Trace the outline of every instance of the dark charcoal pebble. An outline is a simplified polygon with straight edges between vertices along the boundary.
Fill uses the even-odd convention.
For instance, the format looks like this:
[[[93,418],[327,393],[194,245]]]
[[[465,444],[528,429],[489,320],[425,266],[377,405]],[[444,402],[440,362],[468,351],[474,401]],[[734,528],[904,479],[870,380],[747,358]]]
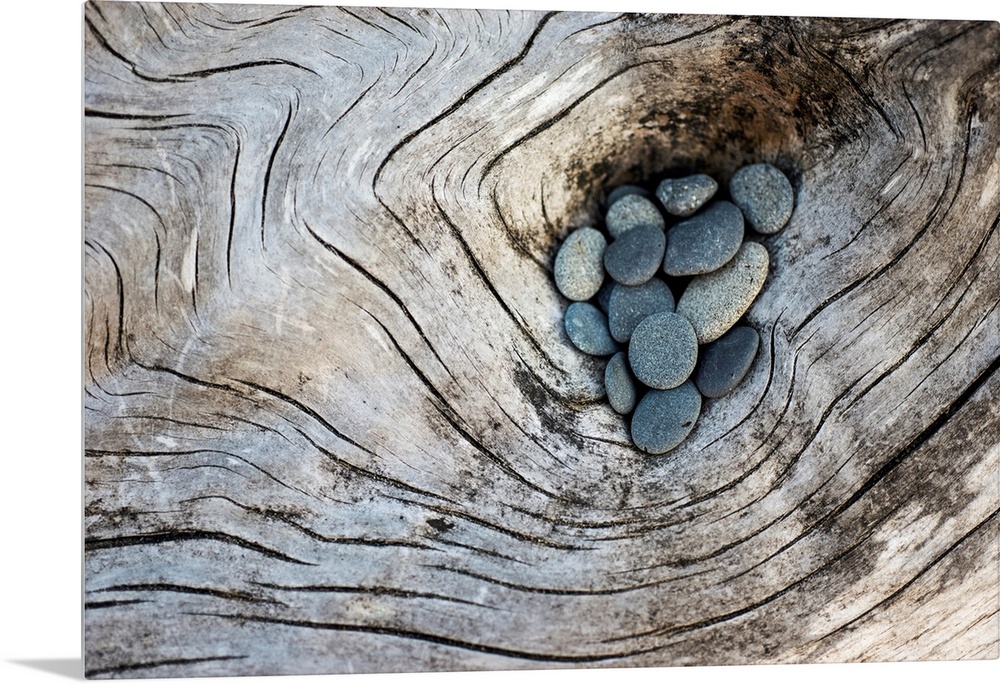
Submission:
[[[636,387],[630,373],[624,352],[618,352],[609,361],[605,370],[605,388],[608,399],[613,409],[620,414],[625,414],[631,412],[635,405],[636,399]]]
[[[609,333],[606,316],[595,306],[587,302],[573,302],[567,309],[564,321],[565,329],[570,340],[579,350],[589,354],[600,356],[607,356],[615,353],[619,349]]]
[[[722,397],[734,389],[743,379],[750,367],[757,353],[759,345],[759,335],[752,327],[740,326],[733,328],[720,338],[704,347],[700,356],[694,380],[700,393],[709,398]]]
[[[674,311],[675,301],[672,292],[663,281],[654,278],[641,285],[629,286],[614,283],[607,311],[610,330],[613,338],[619,342],[627,342],[638,324],[650,314],[667,311]]]
[[[632,195],[639,195],[648,199],[654,197],[649,191],[639,186],[629,184],[625,184],[617,187],[608,194],[607,199],[607,206],[610,207],[625,196]]]
[[[698,174],[678,179],[667,179],[661,182],[657,188],[656,195],[668,212],[673,215],[684,217],[691,216],[715,194],[718,188],[717,182],[712,178],[704,174]]]
[[[598,305],[604,313],[608,314],[610,305],[610,300],[614,287],[618,284],[609,278],[603,284],[596,294],[596,298]]]
[[[744,221],[742,213],[733,203],[720,201],[711,204],[703,211],[689,219],[677,224],[669,230],[663,267],[666,274],[674,276],[696,275],[716,270],[729,261],[738,251],[744,236]]]
[[[665,226],[665,221],[660,211],[652,201],[643,195],[635,194],[629,194],[615,202],[609,209],[605,217],[605,223],[609,233],[614,239],[633,229],[644,226],[657,228],[662,232]]]
[[[651,225],[644,225],[629,230],[613,241],[604,251],[604,266],[610,276],[619,283],[626,285],[639,285],[649,280],[658,270],[662,261],[666,245],[666,237],[662,229]]]
[[[730,193],[734,203],[742,210],[751,226],[759,233],[768,234],[776,233],[787,223],[793,211],[794,198],[792,186],[786,176],[778,169],[768,163],[760,163],[740,168],[734,175],[729,184]]]
[[[695,367],[698,354],[697,338],[691,324],[682,315],[671,312],[662,312],[648,316],[635,328],[630,341],[628,353],[631,368],[637,380],[647,386],[657,389],[669,389],[679,385],[689,378]]]
[[[632,418],[631,431],[633,441],[638,448],[650,454],[662,454],[676,447],[686,438],[693,428],[701,411],[701,396],[692,382],[688,381],[673,389],[649,391],[639,403]]]
[[[602,265],[602,259],[607,243],[603,234],[590,226],[577,229],[570,233],[557,252],[554,267],[554,276],[557,287],[561,293],[569,299],[579,301],[587,300],[597,293],[604,279],[604,271]]]

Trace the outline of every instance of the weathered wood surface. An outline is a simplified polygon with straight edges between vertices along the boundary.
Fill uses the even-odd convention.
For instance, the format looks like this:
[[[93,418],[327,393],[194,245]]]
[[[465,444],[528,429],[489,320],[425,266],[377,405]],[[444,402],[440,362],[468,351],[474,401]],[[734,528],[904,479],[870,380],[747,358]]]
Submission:
[[[1000,195],[998,26],[984,23],[187,5],[89,3],[85,10],[86,670],[93,676],[146,676],[394,670],[998,657],[1000,389]],[[666,457],[644,457],[630,447],[626,427],[601,398],[601,365],[572,349],[560,327],[565,305],[550,278],[555,249],[570,228],[596,220],[605,189],[684,165],[726,177],[745,160],[771,160],[793,175],[798,206],[787,230],[766,240],[773,271],[749,318],[765,340],[749,379],[729,398],[709,403],[690,440]]]

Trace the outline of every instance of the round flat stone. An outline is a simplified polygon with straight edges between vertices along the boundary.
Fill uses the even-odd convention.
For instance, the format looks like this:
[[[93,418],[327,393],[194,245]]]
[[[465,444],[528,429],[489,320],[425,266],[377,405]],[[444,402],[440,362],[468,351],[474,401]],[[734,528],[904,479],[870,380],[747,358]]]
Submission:
[[[606,226],[612,238],[617,238],[634,228],[643,227],[655,227],[662,232],[665,227],[665,221],[660,211],[652,201],[642,194],[628,194],[615,202],[610,207],[605,217]]]
[[[656,278],[637,286],[628,286],[615,283],[612,289],[608,309],[609,327],[613,338],[619,342],[627,342],[638,324],[649,315],[660,312],[674,312],[675,302],[672,292],[664,282]]]
[[[737,326],[715,341],[707,345],[702,349],[694,379],[695,384],[702,395],[711,398],[719,398],[729,393],[740,383],[748,371],[757,353],[759,346],[759,335],[755,329],[745,326]]]
[[[638,381],[653,389],[669,389],[680,385],[688,379],[694,370],[698,355],[698,344],[694,329],[685,317],[673,312],[662,312],[647,316],[634,330],[629,345],[628,356],[632,372]]]
[[[636,447],[649,454],[660,454],[665,453],[678,446],[691,432],[700,414],[702,401],[701,396],[692,382],[688,381],[673,389],[649,391],[638,404],[632,418],[631,429],[632,438]]]
[[[760,163],[743,167],[736,172],[729,183],[730,194],[735,204],[741,209],[752,228],[762,234],[773,234],[785,226],[792,214],[794,202],[793,190],[790,181],[780,170],[767,163]]]
[[[609,331],[605,315],[595,306],[587,302],[573,302],[567,309],[564,320],[565,329],[570,340],[579,350],[591,355],[602,356],[608,356],[619,350]]]
[[[618,352],[609,361],[605,370],[605,386],[607,397],[613,409],[620,414],[625,414],[632,411],[636,402],[636,387],[629,371],[627,361],[624,352]]]
[[[712,178],[704,174],[698,174],[678,179],[664,179],[657,188],[656,196],[670,214],[683,217],[691,216],[713,196],[718,189],[718,183]]]
[[[687,276],[711,272],[719,268],[735,256],[742,242],[744,233],[744,219],[740,210],[731,202],[719,201],[711,204],[703,211],[671,228],[667,234],[667,245],[663,266],[665,273],[674,276]]]
[[[666,246],[666,236],[661,228],[650,225],[643,225],[627,231],[611,242],[605,250],[603,262],[608,274],[617,282],[626,285],[640,285],[654,276],[660,266]]]
[[[603,234],[592,227],[584,227],[571,232],[557,252],[554,268],[554,276],[557,287],[562,294],[571,300],[582,301],[593,297],[598,291],[604,279],[603,257],[607,243]]]
[[[718,270],[692,278],[677,304],[677,312],[687,318],[693,327],[699,344],[706,344],[719,338],[737,322],[757,296],[767,276],[769,260],[767,251],[762,245],[751,242],[744,242],[735,257]]]
[[[613,205],[619,200],[629,195],[639,195],[648,199],[654,197],[649,191],[639,186],[628,184],[624,184],[613,189],[608,195],[606,205],[609,207]]]

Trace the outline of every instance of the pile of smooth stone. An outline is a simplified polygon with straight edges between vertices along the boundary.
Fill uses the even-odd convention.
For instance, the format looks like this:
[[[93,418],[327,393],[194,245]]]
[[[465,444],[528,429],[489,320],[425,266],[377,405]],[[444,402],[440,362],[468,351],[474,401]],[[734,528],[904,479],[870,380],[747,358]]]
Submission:
[[[737,325],[763,286],[770,262],[764,245],[744,239],[744,221],[759,234],[772,234],[784,227],[793,212],[794,198],[790,181],[773,165],[762,163],[743,167],[734,174],[728,186],[730,201],[715,199],[719,183],[705,174],[663,180],[653,193],[634,185],[619,186],[609,194],[605,224],[607,235],[594,227],[577,228],[567,237],[556,255],[554,274],[559,291],[572,301],[565,313],[565,330],[572,344],[584,353],[609,358],[604,379],[608,401],[616,412],[631,415],[631,436],[636,447],[650,454],[662,454],[678,446],[693,429],[702,409],[702,397],[719,398],[732,391],[749,371],[761,342],[755,328]]]

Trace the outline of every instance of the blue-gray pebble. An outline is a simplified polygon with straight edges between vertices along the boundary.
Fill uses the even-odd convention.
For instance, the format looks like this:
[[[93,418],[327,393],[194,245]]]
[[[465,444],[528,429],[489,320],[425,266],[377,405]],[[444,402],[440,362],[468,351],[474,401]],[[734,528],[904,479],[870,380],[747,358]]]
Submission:
[[[678,179],[665,179],[657,186],[656,195],[667,211],[673,215],[683,217],[691,216],[709,200],[718,191],[718,183],[712,178],[704,174],[698,174]]]
[[[572,232],[564,241],[557,253],[554,266],[554,276],[557,287],[562,294],[571,300],[582,301],[593,297],[598,291],[604,279],[602,260],[607,242],[603,234],[591,227],[583,227]]]
[[[613,409],[620,414],[626,414],[632,411],[635,405],[637,396],[636,387],[630,373],[624,352],[618,352],[609,361],[605,370],[605,388],[608,399]]]
[[[653,277],[661,265],[666,245],[666,236],[662,229],[651,225],[643,225],[627,231],[613,241],[604,251],[604,265],[607,272],[616,282],[626,285],[640,285]]]
[[[684,276],[708,273],[721,267],[736,255],[743,240],[744,232],[744,219],[740,209],[726,200],[713,203],[694,216],[673,226],[667,234],[667,245],[663,266],[665,273],[672,276]]]
[[[615,353],[619,349],[609,333],[606,316],[595,306],[587,302],[573,302],[567,309],[564,320],[565,329],[570,340],[579,350],[591,355],[602,356],[607,356]]]
[[[614,288],[617,284],[613,280],[609,279],[602,284],[596,295],[596,301],[603,312],[607,314],[609,312],[610,302],[610,298]]]
[[[759,335],[755,329],[745,326],[739,326],[733,328],[721,337],[703,348],[699,360],[694,380],[699,391],[706,397],[717,398],[724,396],[733,390],[742,380],[751,366],[759,347]]]
[[[707,344],[717,339],[734,326],[747,310],[762,288],[768,273],[769,256],[765,247],[755,242],[744,242],[735,257],[717,271],[692,277],[677,303],[676,310],[690,321],[696,333],[700,344]]]
[[[629,345],[628,356],[632,372],[638,381],[653,389],[669,389],[680,385],[687,380],[695,369],[698,353],[698,343],[694,329],[685,317],[673,312],[660,312],[646,317],[634,330]]]
[[[793,189],[787,177],[778,169],[768,163],[759,163],[743,167],[736,172],[729,183],[730,194],[734,202],[743,212],[751,227],[759,233],[772,234],[783,228],[790,218],[793,211],[794,200]]]
[[[607,196],[607,206],[610,207],[619,200],[629,195],[639,195],[648,199],[654,196],[649,191],[639,186],[628,184],[624,184],[613,189]]]
[[[665,227],[665,221],[660,211],[652,201],[645,196],[638,194],[628,194],[611,205],[605,217],[605,223],[611,238],[617,238],[635,228],[649,226],[658,228],[661,232]]]
[[[612,289],[607,311],[610,331],[615,340],[622,343],[627,342],[638,324],[651,314],[667,311],[674,311],[675,301],[672,292],[664,282],[655,277],[643,284],[636,286],[628,286],[615,283]]]
[[[673,389],[649,391],[638,404],[632,418],[631,431],[633,441],[638,448],[650,454],[660,454],[665,453],[678,446],[692,431],[701,411],[701,396],[692,382],[688,381]]]

